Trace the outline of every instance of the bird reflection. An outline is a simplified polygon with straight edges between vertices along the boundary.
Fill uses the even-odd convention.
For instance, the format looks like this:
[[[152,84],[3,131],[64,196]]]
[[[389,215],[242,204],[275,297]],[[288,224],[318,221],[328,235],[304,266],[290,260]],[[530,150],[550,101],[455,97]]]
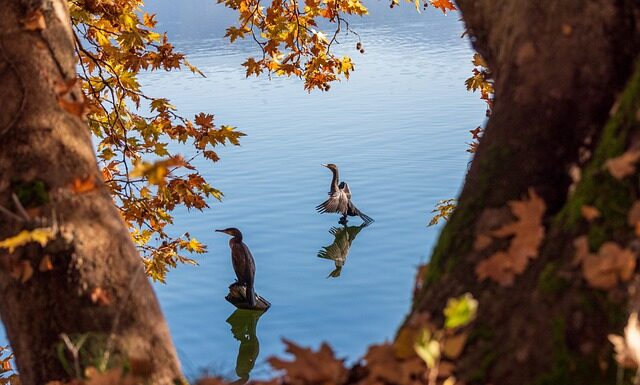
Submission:
[[[327,277],[335,278],[340,276],[342,268],[345,263],[350,248],[353,241],[361,230],[370,224],[366,222],[358,226],[352,226],[332,227],[328,232],[334,236],[334,240],[332,244],[328,246],[324,246],[318,253],[319,258],[329,259],[333,260],[335,264],[335,268]]]
[[[264,311],[237,309],[227,318],[226,322],[231,325],[231,331],[234,338],[240,342],[235,370],[239,379],[233,384],[245,384],[249,379],[251,370],[253,369],[257,358],[259,354],[259,341],[256,334],[257,323],[259,319],[264,313]]]

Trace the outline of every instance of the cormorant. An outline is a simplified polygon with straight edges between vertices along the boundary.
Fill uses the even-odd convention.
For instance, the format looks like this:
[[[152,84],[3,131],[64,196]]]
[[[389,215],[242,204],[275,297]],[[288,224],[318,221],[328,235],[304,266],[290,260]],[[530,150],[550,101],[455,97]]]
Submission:
[[[374,220],[357,209],[351,200],[352,195],[347,183],[343,182],[339,182],[339,174],[337,166],[334,164],[321,165],[328,168],[329,168],[333,175],[329,193],[328,192],[329,197],[326,201],[316,207],[316,210],[321,213],[329,212],[330,213],[341,213],[342,215],[339,223],[346,223],[347,216],[359,216],[366,224],[373,222]]]
[[[256,296],[254,288],[255,264],[252,254],[246,244],[242,242],[243,238],[242,233],[236,228],[226,228],[228,229],[216,230],[215,231],[225,233],[232,236],[229,242],[229,244],[231,251],[232,265],[236,275],[238,284],[245,286],[247,301],[251,307],[255,307],[256,303]]]
[[[335,278],[340,276],[342,268],[346,262],[347,257],[352,243],[360,231],[364,228],[368,226],[368,223],[364,223],[359,226],[354,226],[332,227],[328,232],[334,236],[334,240],[331,245],[322,247],[317,256],[321,258],[333,260],[335,264],[335,269],[331,272],[327,278],[331,277]]]

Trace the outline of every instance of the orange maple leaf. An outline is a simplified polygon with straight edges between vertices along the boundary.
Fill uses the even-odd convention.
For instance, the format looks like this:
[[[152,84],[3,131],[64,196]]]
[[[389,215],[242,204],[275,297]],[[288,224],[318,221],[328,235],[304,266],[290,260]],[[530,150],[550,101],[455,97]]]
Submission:
[[[445,15],[448,10],[454,11],[456,8],[454,4],[453,4],[451,0],[429,0],[432,5],[436,8],[440,9]]]
[[[84,179],[75,178],[72,183],[71,189],[74,193],[79,194],[86,193],[94,190],[97,188],[94,177],[90,176]]]

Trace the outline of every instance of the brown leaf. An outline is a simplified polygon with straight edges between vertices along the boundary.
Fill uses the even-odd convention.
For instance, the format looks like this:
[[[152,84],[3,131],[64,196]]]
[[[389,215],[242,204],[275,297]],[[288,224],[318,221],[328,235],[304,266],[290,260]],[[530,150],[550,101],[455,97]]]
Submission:
[[[487,247],[492,243],[492,238],[489,236],[482,234],[478,234],[475,239],[473,247],[474,251],[478,252],[483,250]]]
[[[580,210],[582,215],[587,221],[591,222],[595,219],[600,217],[601,215],[600,211],[595,207],[593,206],[587,205],[583,205]]]
[[[468,334],[467,332],[464,332],[450,337],[446,337],[443,343],[443,352],[444,356],[450,359],[457,359],[460,355],[464,349],[467,340]]]
[[[416,356],[415,352],[414,344],[417,337],[420,329],[413,327],[409,326],[405,326],[400,329],[393,343],[394,355],[396,357],[399,359],[404,359]]]
[[[40,9],[35,9],[37,10],[32,11],[25,16],[21,21],[24,29],[28,31],[44,30],[47,26],[46,25],[45,17]]]
[[[44,272],[49,271],[53,269],[53,266],[51,261],[51,257],[47,254],[45,254],[41,260],[40,264],[39,265],[39,270],[40,272]]]
[[[22,260],[18,263],[14,264],[10,274],[14,279],[18,280],[23,283],[27,282],[31,278],[33,274],[33,269],[30,262],[26,260]]]
[[[283,341],[287,347],[286,351],[294,356],[294,361],[285,361],[275,357],[268,358],[268,361],[273,368],[277,370],[284,370],[292,385],[319,384],[341,384],[347,379],[347,371],[342,360],[335,358],[334,354],[330,347],[325,343],[322,344],[319,350],[315,352],[308,348],[303,348],[283,338]]]
[[[85,179],[75,178],[72,183],[71,190],[76,194],[80,194],[92,191],[96,189],[97,187],[95,180],[91,175]]]
[[[590,254],[585,257],[583,261],[582,268],[584,278],[592,287],[606,290],[614,288],[619,282],[625,282],[629,280],[633,274],[636,266],[636,255],[630,249],[623,249],[617,244],[613,242],[605,242],[600,248],[597,254]]]
[[[379,382],[389,384],[409,384],[412,377],[420,375],[426,370],[426,366],[422,360],[416,356],[407,360],[401,360],[396,357],[394,353],[394,347],[389,344],[383,344],[379,345],[371,345],[367,353],[364,358],[369,369],[368,376],[363,382],[367,384],[374,384]]]
[[[99,287],[96,287],[92,292],[90,296],[92,302],[99,305],[100,306],[107,306],[111,304],[111,299],[108,293],[103,289]]]
[[[579,266],[585,259],[589,254],[588,238],[585,236],[581,236],[573,240],[573,245],[575,250],[575,254],[571,264],[574,266]]]
[[[608,170],[613,177],[620,180],[629,175],[633,174],[636,170],[635,165],[640,158],[640,149],[630,149],[621,155],[617,157],[613,158],[607,160],[604,165]]]
[[[490,233],[496,237],[512,237],[508,249],[504,251],[499,251],[479,263],[476,267],[476,275],[481,280],[490,278],[503,286],[512,286],[516,274],[521,274],[526,269],[529,259],[537,259],[539,247],[544,237],[545,231],[542,221],[546,206],[545,202],[537,195],[533,189],[529,189],[527,198],[520,201],[509,201],[508,204],[517,220],[504,225]]]

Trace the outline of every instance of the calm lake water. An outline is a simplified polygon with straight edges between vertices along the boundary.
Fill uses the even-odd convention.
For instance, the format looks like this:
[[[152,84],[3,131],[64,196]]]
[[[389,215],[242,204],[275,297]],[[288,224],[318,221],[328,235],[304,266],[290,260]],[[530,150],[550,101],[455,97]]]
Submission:
[[[440,228],[426,226],[437,200],[456,197],[470,158],[466,150],[471,130],[483,121],[484,107],[478,96],[465,91],[464,80],[470,75],[472,52],[466,40],[460,38],[463,31],[457,12],[446,16],[431,10],[418,15],[409,3],[390,11],[387,2],[374,3],[371,17],[352,21],[352,27],[360,34],[366,54],[356,53],[354,36],[343,37],[336,51],[352,55],[357,67],[350,80],[334,84],[329,93],[306,93],[298,79],[245,78],[242,63],[249,54],[258,55],[257,48],[250,43],[229,45],[222,37],[224,28],[232,23],[232,14],[211,2],[154,0],[149,8],[158,12],[159,29],[168,30],[174,43],[208,78],[196,77],[187,72],[155,73],[141,78],[148,95],[167,96],[185,117],[202,111],[215,113],[217,124],[231,124],[247,134],[240,147],[219,148],[220,163],[195,162],[207,178],[226,195],[222,203],[213,200],[206,213],[178,211],[174,233],[188,232],[208,245],[208,254],[198,257],[199,267],[182,266],[169,274],[167,284],[155,286],[187,376],[194,377],[204,370],[234,379],[241,338],[244,360],[258,354],[251,378],[262,378],[270,373],[265,358],[284,354],[283,337],[316,349],[323,340],[329,342],[339,356],[353,362],[363,355],[368,344],[390,339],[409,309],[416,266],[427,260]],[[350,186],[356,206],[376,220],[372,225],[358,230],[359,218],[349,220],[349,233],[338,233],[338,242],[352,241],[346,261],[337,275],[335,261],[318,257],[319,250],[335,241],[330,229],[338,226],[338,215],[318,215],[313,208],[325,199],[332,174],[320,164],[335,163]],[[273,304],[260,318],[238,313],[224,298],[234,277],[226,235],[213,232],[214,228],[240,227],[257,263],[256,291]],[[252,363],[239,362],[239,371],[247,373]]]
[[[464,29],[457,13],[446,16],[432,10],[419,15],[407,4],[391,12],[386,2],[374,4],[372,17],[353,21],[353,28],[360,34],[366,54],[356,53],[354,37],[343,37],[337,50],[353,56],[357,67],[349,81],[334,84],[329,93],[306,93],[298,79],[245,78],[242,62],[258,50],[251,43],[230,45],[220,36],[234,18],[219,6],[200,2],[189,8],[155,1],[161,28],[169,30],[175,43],[208,78],[200,78],[184,72],[151,74],[142,80],[149,94],[168,96],[185,116],[202,111],[215,113],[217,124],[231,124],[247,134],[240,147],[219,148],[222,160],[214,165],[200,161],[198,167],[225,195],[223,203],[211,202],[212,209],[203,213],[183,211],[177,215],[175,233],[187,231],[208,245],[209,253],[199,258],[198,267],[181,267],[169,274],[167,285],[155,285],[187,375],[196,376],[202,369],[236,379],[236,360],[241,342],[233,336],[243,339],[243,359],[259,353],[251,378],[260,378],[270,374],[266,357],[284,354],[283,337],[314,348],[326,340],[339,356],[353,362],[363,355],[368,344],[390,339],[409,308],[416,266],[427,260],[439,229],[425,226],[438,199],[456,197],[470,158],[466,150],[471,130],[482,122],[485,107],[477,95],[466,92],[463,81],[470,75],[472,52],[466,40],[460,38]],[[338,226],[338,215],[318,215],[313,208],[325,199],[332,174],[321,163],[337,163],[343,179],[349,182],[356,205],[376,221],[364,229],[350,228],[352,245],[338,277],[327,277],[337,268],[333,260],[318,258],[318,251],[335,241],[330,229]],[[214,228],[240,227],[257,263],[256,290],[273,305],[257,322],[255,317],[234,313],[235,308],[223,299],[234,277],[226,235],[213,232]],[[245,374],[252,364],[239,362],[239,371]],[[357,218],[349,220],[349,226],[357,226],[362,222]],[[343,232],[338,237],[343,243],[348,235]]]

